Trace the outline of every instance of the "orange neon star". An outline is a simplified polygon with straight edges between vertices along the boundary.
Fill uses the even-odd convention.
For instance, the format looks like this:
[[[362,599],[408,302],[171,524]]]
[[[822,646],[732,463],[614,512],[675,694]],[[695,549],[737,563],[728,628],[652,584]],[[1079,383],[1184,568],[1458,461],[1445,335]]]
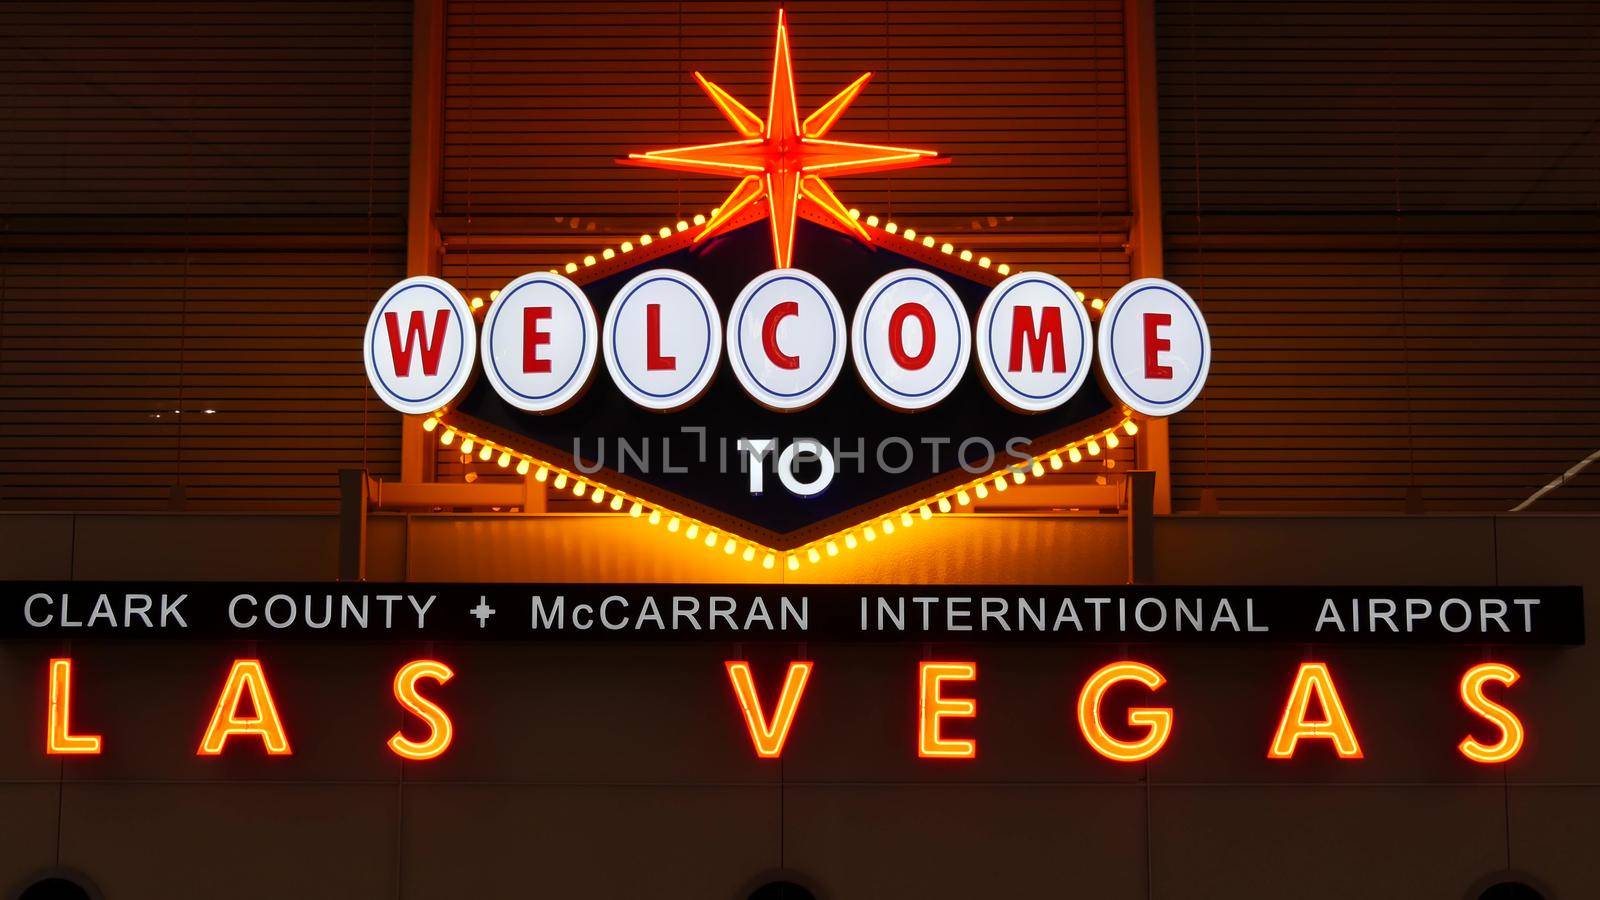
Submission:
[[[783,13],[780,9],[767,118],[765,122],[726,91],[696,71],[693,77],[741,136],[740,140],[631,154],[622,162],[694,173],[738,176],[742,179],[693,240],[696,244],[718,232],[741,210],[764,198],[772,230],[775,257],[778,268],[790,266],[798,205],[807,201],[865,242],[871,242],[870,234],[855,221],[822,176],[875,172],[949,161],[933,151],[823,139],[872,77],[870,72],[862,75],[802,121],[798,115],[790,51]]]

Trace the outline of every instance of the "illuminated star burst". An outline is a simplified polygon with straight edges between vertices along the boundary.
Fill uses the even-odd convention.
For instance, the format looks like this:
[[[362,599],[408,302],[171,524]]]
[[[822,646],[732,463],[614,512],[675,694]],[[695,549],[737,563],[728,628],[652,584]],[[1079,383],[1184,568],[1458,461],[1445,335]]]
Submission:
[[[741,136],[739,140],[630,154],[623,162],[678,171],[741,177],[741,181],[693,239],[696,244],[723,230],[738,213],[758,201],[766,201],[777,267],[784,268],[791,264],[796,219],[801,202],[810,203],[845,230],[870,243],[870,234],[854,220],[823,177],[866,173],[947,162],[934,151],[832,140],[825,137],[872,77],[870,72],[862,75],[802,121],[799,117],[784,13],[780,9],[767,119],[763,120],[719,86],[695,71],[695,80]]]

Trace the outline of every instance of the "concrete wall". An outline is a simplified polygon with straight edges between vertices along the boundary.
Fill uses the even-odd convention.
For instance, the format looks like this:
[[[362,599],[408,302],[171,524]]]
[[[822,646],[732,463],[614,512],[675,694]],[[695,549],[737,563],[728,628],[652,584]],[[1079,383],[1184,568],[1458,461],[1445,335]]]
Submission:
[[[1585,647],[1555,650],[1176,646],[992,647],[842,646],[430,644],[11,643],[0,655],[0,865],[0,897],[39,871],[59,866],[88,873],[110,898],[161,896],[442,898],[496,896],[739,898],[767,872],[792,869],[825,897],[1466,897],[1482,879],[1506,868],[1527,872],[1558,898],[1600,896],[1590,849],[1600,841],[1600,776],[1592,711],[1600,664],[1592,639]],[[1600,517],[1184,517],[1157,522],[1157,575],[1169,583],[1574,583],[1600,597]],[[337,522],[326,517],[0,515],[4,578],[331,578]],[[444,580],[748,578],[761,571],[691,547],[667,554],[647,525],[607,518],[422,516],[372,520],[370,575]],[[814,572],[843,581],[902,580],[927,573],[948,581],[1114,582],[1125,568],[1121,519],[972,518],[943,520]],[[1089,752],[1075,731],[1071,705],[1086,674],[1113,658],[1145,659],[1169,676],[1160,701],[1178,710],[1172,742],[1149,766],[1117,767]],[[1310,657],[1330,662],[1367,757],[1341,762],[1315,747],[1290,764],[1263,758],[1295,664]],[[247,654],[264,659],[296,754],[270,760],[246,744],[218,760],[193,755],[229,659]],[[977,660],[979,712],[976,761],[919,761],[914,748],[916,662],[931,657]],[[817,667],[781,764],[754,760],[721,661],[747,655],[770,686],[792,652],[808,655]],[[1524,677],[1506,696],[1530,731],[1526,751],[1505,767],[1470,766],[1454,750],[1473,722],[1455,698],[1461,669],[1489,657],[1513,663]],[[433,764],[400,764],[384,743],[405,722],[388,685],[400,662],[426,654],[450,661],[458,677],[435,692],[456,721],[456,745]],[[102,757],[64,761],[43,756],[44,660],[64,651],[77,660],[76,721],[107,739]]]

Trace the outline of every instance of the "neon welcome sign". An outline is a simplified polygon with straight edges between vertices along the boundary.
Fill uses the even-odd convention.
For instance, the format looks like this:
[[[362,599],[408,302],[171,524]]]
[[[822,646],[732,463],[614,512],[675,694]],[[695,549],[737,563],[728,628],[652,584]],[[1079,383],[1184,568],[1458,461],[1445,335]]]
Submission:
[[[997,492],[1072,465],[1110,467],[1106,452],[1138,434],[1140,421],[1180,413],[1201,394],[1212,363],[1211,337],[1202,311],[1180,286],[1161,279],[1134,280],[1105,301],[1089,298],[1053,273],[1012,269],[908,226],[845,207],[831,184],[840,176],[949,162],[932,150],[839,140],[833,130],[871,79],[865,73],[807,116],[798,111],[786,20],[780,12],[766,115],[760,116],[699,72],[693,77],[735,133],[728,141],[629,154],[624,164],[737,180],[721,206],[554,269],[517,276],[483,301],[429,275],[410,278],[390,288],[373,308],[364,336],[363,361],[374,392],[393,409],[425,418],[422,426],[467,465],[496,464],[763,567],[796,570],[936,516],[967,509]],[[673,440],[696,434],[693,460]],[[637,441],[655,452],[640,466]]]

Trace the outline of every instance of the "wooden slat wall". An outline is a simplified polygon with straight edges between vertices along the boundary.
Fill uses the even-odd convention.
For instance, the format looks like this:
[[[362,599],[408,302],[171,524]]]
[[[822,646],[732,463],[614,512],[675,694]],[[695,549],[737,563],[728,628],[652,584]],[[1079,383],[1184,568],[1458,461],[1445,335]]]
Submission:
[[[1204,489],[1214,490],[1222,510],[1429,510],[1506,510],[1600,446],[1600,68],[1600,5],[1592,2],[1201,2],[1158,1],[1160,104],[1169,272],[1203,300],[1217,346],[1210,387],[1201,402],[1174,421],[1175,507],[1194,510]],[[1582,477],[1548,496],[1535,509],[1594,509],[1600,506],[1600,478]]]
[[[1211,250],[1172,254],[1168,271],[1201,301],[1212,330],[1216,360],[1204,398],[1174,421],[1175,504],[1193,509],[1201,487],[1214,487],[1224,509],[1397,511],[1405,507],[1408,488],[1414,480],[1429,511],[1507,509],[1600,445],[1600,254],[1590,252],[1339,251]],[[1593,509],[1600,504],[1600,479],[1583,479],[1550,495],[1540,509]]]
[[[399,423],[369,396],[357,351],[372,299],[403,273],[411,37],[409,0],[226,2],[9,2],[0,10],[0,338],[0,505],[11,508],[333,508],[339,467],[365,464],[381,474],[398,470]]]
[[[1328,0],[1286,3],[1275,0],[1159,0],[1157,24],[1164,200],[1169,212],[1441,210],[1498,211],[1595,210],[1600,201],[1600,135],[1596,131],[1600,6],[1590,0],[1498,0],[1487,2],[1444,0],[1380,3]]]
[[[4,379],[0,399],[7,423],[0,450],[5,505],[13,507],[101,508],[170,507],[175,486],[182,489],[180,508],[327,508],[336,498],[338,468],[362,466],[392,472],[398,453],[397,418],[370,395],[357,349],[371,304],[404,262],[394,249],[377,253],[297,251],[94,252],[10,251],[5,279]]]
[[[410,48],[409,3],[402,0],[232,0],[228,2],[78,2],[12,0],[0,6],[0,108],[7,124],[0,132],[0,202],[7,216],[137,214],[366,216],[370,201],[378,215],[402,215],[405,199]]]

